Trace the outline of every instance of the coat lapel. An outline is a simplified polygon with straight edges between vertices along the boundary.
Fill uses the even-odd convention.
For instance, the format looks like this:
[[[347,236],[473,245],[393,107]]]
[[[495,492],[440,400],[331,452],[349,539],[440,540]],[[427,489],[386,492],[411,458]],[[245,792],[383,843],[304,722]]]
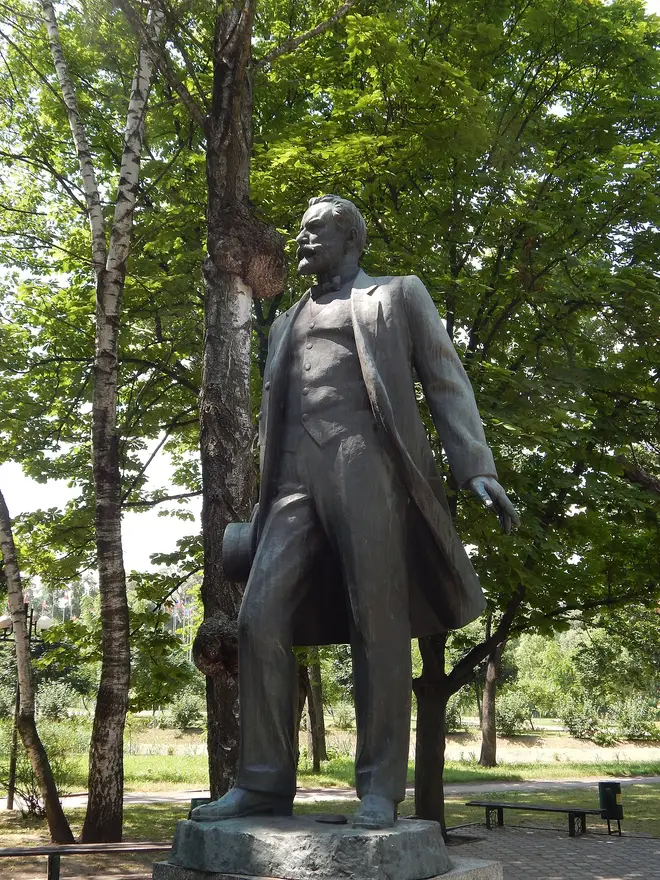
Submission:
[[[290,357],[291,335],[294,322],[301,309],[310,297],[309,289],[286,315],[284,319],[286,323],[278,341],[277,348],[273,355],[270,371],[270,387],[266,416],[266,437],[264,459],[262,471],[259,509],[265,513],[269,505],[275,481],[277,479],[276,468],[279,455],[279,443],[281,431],[281,419],[285,401],[287,373]],[[263,522],[259,523],[259,532],[263,527]]]

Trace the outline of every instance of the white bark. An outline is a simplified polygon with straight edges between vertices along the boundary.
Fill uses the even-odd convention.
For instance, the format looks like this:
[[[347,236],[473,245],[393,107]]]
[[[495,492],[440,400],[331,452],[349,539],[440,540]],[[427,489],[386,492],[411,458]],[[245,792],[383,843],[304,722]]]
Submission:
[[[73,836],[61,806],[55,782],[46,752],[37,732],[35,717],[35,694],[30,653],[30,642],[19,568],[9,513],[3,495],[0,490],[0,551],[3,561],[8,590],[8,597],[16,648],[17,671],[19,684],[20,702],[17,725],[22,741],[30,760],[34,774],[38,782],[52,839],[59,843],[73,843]]]
[[[0,492],[0,550],[3,558],[8,591],[8,599],[15,641],[18,679],[20,695],[20,712],[24,714],[35,715],[35,697],[30,658],[29,643],[23,593],[9,514],[2,492]]]
[[[106,265],[97,282],[96,348],[92,421],[92,445],[96,508],[96,534],[102,619],[102,671],[90,750],[89,797],[83,835],[84,842],[121,840],[123,789],[123,734],[128,701],[130,673],[129,621],[121,537],[121,478],[116,420],[118,377],[118,341],[121,318],[121,303],[124,289],[138,187],[146,108],[153,68],[146,48],[141,46],[131,89],[114,215]],[[162,12],[151,10],[147,23],[153,39],[157,39],[164,19]]]
[[[90,223],[92,238],[92,260],[97,274],[102,273],[105,267],[106,256],[105,224],[103,218],[100,195],[90,149],[82,122],[67,63],[62,49],[57,21],[51,0],[41,0],[44,21],[46,26],[52,56],[66,108],[73,139],[77,153]]]

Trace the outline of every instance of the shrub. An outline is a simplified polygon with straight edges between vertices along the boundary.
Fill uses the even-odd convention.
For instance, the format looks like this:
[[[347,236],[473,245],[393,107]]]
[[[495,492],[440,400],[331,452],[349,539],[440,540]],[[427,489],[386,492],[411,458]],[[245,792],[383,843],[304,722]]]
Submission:
[[[8,718],[13,717],[15,705],[15,688],[7,685],[0,685],[0,718]]]
[[[354,707],[349,703],[337,703],[332,709],[332,713],[335,726],[341,730],[350,730],[354,728],[355,722]]]
[[[465,729],[465,727],[462,720],[459,701],[452,697],[448,702],[446,709],[445,720],[445,728],[447,733],[461,731]]]
[[[530,713],[529,703],[525,695],[513,690],[507,690],[498,694],[496,702],[496,719],[497,729],[500,734],[507,737],[524,731],[529,723]]]
[[[36,699],[37,717],[55,721],[60,721],[68,717],[68,710],[74,707],[78,701],[78,694],[64,681],[43,681],[38,685]]]
[[[655,709],[642,696],[632,697],[617,704],[613,707],[612,716],[617,734],[621,739],[632,740],[657,740],[660,736],[660,732],[655,723]]]
[[[58,791],[60,795],[67,794],[74,779],[73,768],[68,758],[71,748],[71,730],[68,725],[53,724],[39,726],[39,733],[46,752]],[[15,788],[18,803],[23,815],[44,818],[45,812],[38,784],[33,772],[31,762],[19,738],[17,753]],[[11,735],[11,724],[0,724],[0,790],[6,791],[8,783],[9,758]]]
[[[205,705],[203,698],[194,693],[186,693],[178,697],[173,704],[170,715],[170,723],[173,728],[183,731],[191,727],[197,726],[203,722]]]
[[[587,739],[594,740],[602,730],[602,723],[596,706],[589,700],[580,701],[573,699],[566,699],[561,708],[561,719],[571,736],[580,739]]]

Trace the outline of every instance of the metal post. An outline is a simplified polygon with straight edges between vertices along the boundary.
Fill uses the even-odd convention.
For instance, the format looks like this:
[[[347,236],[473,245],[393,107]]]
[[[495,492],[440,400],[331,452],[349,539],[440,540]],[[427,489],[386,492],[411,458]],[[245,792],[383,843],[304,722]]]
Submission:
[[[60,854],[52,853],[48,855],[47,870],[47,880],[60,880]]]

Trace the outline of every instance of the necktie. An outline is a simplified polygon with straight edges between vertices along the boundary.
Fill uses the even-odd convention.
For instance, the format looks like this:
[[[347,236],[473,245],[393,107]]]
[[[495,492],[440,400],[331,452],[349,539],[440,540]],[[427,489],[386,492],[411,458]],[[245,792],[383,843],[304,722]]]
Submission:
[[[311,297],[316,300],[321,296],[327,293],[338,291],[342,287],[341,276],[337,275],[330,279],[329,281],[314,285],[310,289]]]

